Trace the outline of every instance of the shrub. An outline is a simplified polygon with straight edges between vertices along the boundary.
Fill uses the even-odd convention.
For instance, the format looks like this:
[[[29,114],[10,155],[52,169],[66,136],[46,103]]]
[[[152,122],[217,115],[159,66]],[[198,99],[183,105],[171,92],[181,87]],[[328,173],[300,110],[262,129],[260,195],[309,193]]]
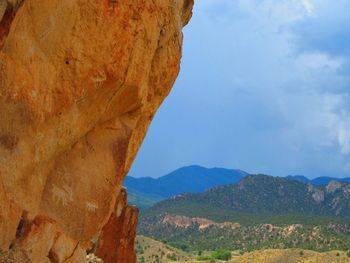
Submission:
[[[201,256],[196,259],[200,261],[205,261],[213,259],[212,258],[212,256]]]
[[[231,252],[227,250],[221,250],[223,249],[219,250],[218,250],[212,254],[212,255],[214,259],[223,260],[230,260],[232,257]]]
[[[175,254],[169,254],[168,253],[167,258],[173,261],[177,261],[177,258]]]
[[[169,243],[169,245],[176,248],[186,252],[189,252],[190,249],[188,245],[185,243],[181,241],[175,241],[177,242],[173,242]]]
[[[208,260],[215,261],[215,259],[220,260],[230,260],[232,257],[231,252],[227,250],[225,250],[221,249],[214,252],[209,256],[201,256],[196,259],[201,261]]]

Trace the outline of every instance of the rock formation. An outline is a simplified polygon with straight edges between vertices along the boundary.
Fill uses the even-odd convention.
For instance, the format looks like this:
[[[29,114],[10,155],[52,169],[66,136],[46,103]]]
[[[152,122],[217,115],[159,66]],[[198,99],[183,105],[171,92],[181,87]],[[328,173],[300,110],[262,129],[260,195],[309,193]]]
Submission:
[[[121,184],[133,161],[150,123],[157,109],[169,92],[178,74],[182,47],[182,29],[189,21],[194,0],[103,0],[99,1],[89,0],[0,0],[0,235],[0,262],[66,262],[85,262],[85,251],[92,248],[103,229],[110,228],[118,234],[118,238],[133,240],[137,212],[125,204],[120,209]],[[110,251],[117,262],[134,262],[133,247],[128,245],[116,251]],[[105,251],[107,236],[102,234],[100,251]],[[128,254],[129,258],[119,259],[118,256]],[[116,248],[117,242],[109,245],[111,249]]]
[[[330,181],[326,186],[326,192],[328,193],[332,193],[341,188],[342,188],[342,183],[334,180]]]
[[[122,189],[117,199],[115,209],[106,225],[102,229],[98,242],[95,254],[104,260],[104,263],[109,263],[118,262],[122,263],[127,262],[136,262],[136,255],[129,251],[133,251],[136,233],[136,229],[138,212],[137,207],[127,206],[127,195],[126,190]],[[118,227],[122,224],[123,228]]]
[[[165,224],[174,225],[179,228],[188,228],[192,226],[196,226],[199,230],[203,230],[212,227],[224,229],[222,228],[227,228],[234,229],[242,227],[239,223],[226,221],[227,222],[218,223],[213,221],[209,219],[198,217],[190,217],[179,215],[177,215],[165,214],[162,220],[161,221],[162,224]]]

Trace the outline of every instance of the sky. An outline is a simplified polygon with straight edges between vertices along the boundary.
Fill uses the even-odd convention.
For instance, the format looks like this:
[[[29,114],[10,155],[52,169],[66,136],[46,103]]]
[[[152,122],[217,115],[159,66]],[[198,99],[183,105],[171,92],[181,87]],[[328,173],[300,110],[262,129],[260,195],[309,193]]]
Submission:
[[[184,30],[184,41],[181,71],[171,93],[157,113],[129,174],[136,177],[159,177],[183,166],[195,164],[207,167],[220,167],[244,170],[251,173],[263,173],[276,176],[295,175],[305,175],[311,178],[322,176],[350,177],[350,29],[350,0],[196,0],[192,21]]]

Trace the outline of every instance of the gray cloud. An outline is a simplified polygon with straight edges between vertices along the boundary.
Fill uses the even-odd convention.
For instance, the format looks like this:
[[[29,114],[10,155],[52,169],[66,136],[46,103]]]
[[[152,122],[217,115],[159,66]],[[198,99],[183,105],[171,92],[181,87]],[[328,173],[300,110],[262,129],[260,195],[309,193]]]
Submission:
[[[181,74],[171,94],[162,107],[157,115],[131,172],[135,176],[160,176],[183,165],[195,164],[241,168],[253,172],[263,172],[276,175],[303,174],[310,176],[331,175],[344,176],[349,175],[350,131],[348,92],[349,80],[347,76],[348,55],[349,51],[344,39],[348,37],[344,10],[348,10],[348,1],[340,0],[335,8],[330,8],[335,2],[330,0],[262,0],[202,0],[197,2],[193,19],[185,31],[185,44]],[[339,36],[339,41],[334,41],[334,36]],[[332,22],[325,27],[327,21]]]

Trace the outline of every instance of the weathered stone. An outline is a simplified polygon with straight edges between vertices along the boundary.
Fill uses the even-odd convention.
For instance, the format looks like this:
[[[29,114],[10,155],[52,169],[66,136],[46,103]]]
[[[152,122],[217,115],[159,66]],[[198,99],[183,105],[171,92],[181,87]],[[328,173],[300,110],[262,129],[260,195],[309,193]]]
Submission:
[[[169,92],[178,74],[182,47],[182,28],[190,20],[193,0],[165,0],[145,1],[105,0],[101,1],[87,0],[0,0],[0,209],[0,249],[6,252],[12,243],[10,254],[24,253],[32,263],[49,261],[48,255],[49,251],[61,260],[62,252],[57,247],[57,233],[63,233],[69,248],[71,240],[79,245],[69,260],[79,262],[92,240],[111,219],[121,186],[156,111]],[[117,219],[118,228],[125,242],[133,241],[134,232],[127,220],[136,220],[135,208],[124,208],[124,220]],[[16,234],[22,215],[25,215],[25,222],[29,232]],[[36,246],[34,240],[47,242],[42,246]]]
[[[47,218],[39,216],[35,218],[32,222],[28,223],[23,223],[20,227],[24,229],[18,229],[18,238],[15,243],[13,247],[13,251],[15,251],[15,254],[24,255],[28,262],[40,262],[49,261],[48,259],[49,251],[53,244],[56,232],[56,227],[55,223],[51,220]]]
[[[12,201],[8,199],[1,182],[0,183],[0,252],[8,250],[9,246],[16,237],[16,230],[21,218],[22,209],[18,206]]]
[[[62,233],[57,232],[54,243],[49,252],[48,256],[52,263],[64,263],[73,258],[74,258],[79,262],[84,262],[86,254],[80,247],[78,242],[70,238],[69,238]]]
[[[329,182],[326,187],[326,192],[328,193],[332,193],[341,188],[342,186],[342,184],[340,182],[332,180],[332,181]]]
[[[308,186],[308,190],[311,194],[312,192],[312,196],[315,202],[319,204],[320,203],[322,203],[325,199],[325,195],[324,191],[321,190],[310,184]]]
[[[104,263],[112,263],[119,262],[121,263],[136,262],[136,257],[134,247],[136,232],[138,212],[138,208],[127,205],[127,195],[125,189],[123,189],[117,199],[115,210],[107,223],[103,228],[97,245],[96,255],[102,259]]]
[[[63,262],[65,263],[86,263],[86,252],[79,246],[77,246],[73,253],[68,259]]]

